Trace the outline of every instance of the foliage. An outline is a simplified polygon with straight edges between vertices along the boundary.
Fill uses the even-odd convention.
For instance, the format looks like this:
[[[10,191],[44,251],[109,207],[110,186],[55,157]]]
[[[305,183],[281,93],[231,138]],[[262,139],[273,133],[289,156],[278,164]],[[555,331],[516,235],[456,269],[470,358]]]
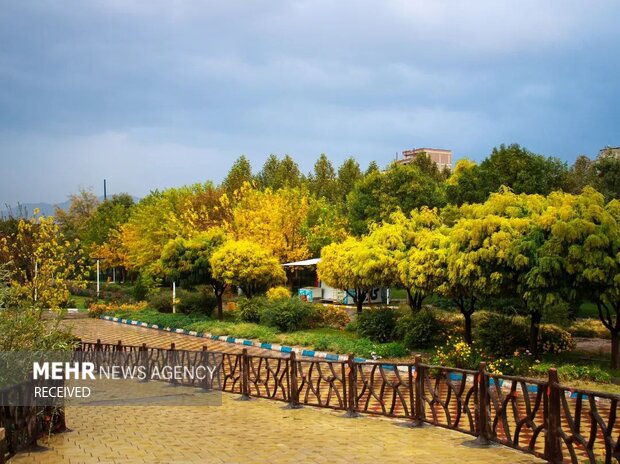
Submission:
[[[249,160],[242,154],[234,163],[222,183],[222,187],[227,193],[230,196],[234,195],[234,192],[242,188],[244,184],[252,181],[252,169]]]
[[[260,297],[254,297],[252,298],[241,298],[237,300],[237,306],[236,313],[240,321],[254,323],[260,322],[261,313],[269,302],[264,298]]]
[[[148,302],[148,307],[156,310],[161,313],[172,313],[172,292],[167,290],[155,292],[150,295]]]
[[[431,310],[424,309],[414,314],[408,314],[398,319],[396,326],[396,333],[398,338],[403,340],[406,347],[410,349],[419,348],[428,348],[433,346],[440,341],[443,334],[442,326]]]
[[[9,309],[0,310],[0,351],[40,351],[71,350],[75,345],[75,338],[67,327],[61,325],[61,317],[56,317],[51,320],[44,320],[40,310],[32,309]]]
[[[219,228],[212,228],[208,231],[199,233],[188,239],[178,237],[172,240],[164,247],[160,260],[163,271],[170,279],[178,279],[189,285],[202,283],[210,285],[214,293],[218,310],[218,318],[223,319],[223,303],[222,296],[228,284],[214,277],[210,260],[214,252],[226,242],[227,238],[223,230]],[[210,314],[213,308],[209,307],[203,309]],[[207,300],[204,304],[210,304]]]
[[[483,352],[475,343],[470,344],[462,338],[450,336],[444,345],[438,346],[432,358],[432,363],[438,365],[467,369],[477,369],[480,362],[485,359]]]
[[[551,353],[558,354],[563,352],[570,351],[574,348],[574,342],[570,333],[567,331],[556,325],[550,324],[541,324],[540,328],[539,345],[539,351],[542,353]]]
[[[290,332],[309,328],[313,319],[316,319],[314,305],[296,298],[281,298],[283,299],[271,300],[260,313],[260,322],[265,325],[275,327],[279,330],[285,332]]]
[[[92,190],[80,189],[78,193],[69,195],[69,207],[67,211],[57,207],[54,215],[60,230],[67,239],[71,240],[80,239],[84,239],[91,219],[99,205],[99,201]]]
[[[133,298],[137,301],[141,301],[146,300],[150,293],[153,291],[155,284],[153,280],[149,275],[140,273],[138,276],[132,289],[132,294]]]
[[[347,208],[352,232],[357,235],[367,234],[370,223],[377,223],[388,218],[393,213],[398,210],[406,212],[425,206],[430,208],[441,207],[446,203],[444,187],[442,182],[426,174],[416,165],[411,164],[405,165],[393,163],[386,172],[374,170],[357,183],[347,198]]]
[[[573,337],[602,338],[610,339],[611,335],[608,329],[604,326],[600,320],[596,319],[578,319],[572,323],[568,330]]]
[[[302,176],[298,166],[290,155],[285,155],[281,161],[275,154],[270,154],[261,170],[257,174],[255,179],[258,185],[262,189],[270,189],[274,191],[284,188],[298,188],[302,180]]]
[[[521,349],[528,347],[528,326],[527,321],[524,317],[518,316],[512,316],[490,312],[480,312],[475,319],[474,333],[474,338],[481,348],[487,353],[494,356],[509,356]]]
[[[343,354],[352,353],[358,356],[370,358],[373,353],[384,358],[394,358],[408,355],[408,352],[402,343],[395,342],[385,343],[375,343],[367,338],[359,338],[354,333],[324,328],[299,331],[288,333],[278,333],[276,328],[245,322],[233,322],[212,320],[203,316],[175,314],[163,314],[148,310],[136,313],[132,312],[116,312],[108,314],[122,318],[129,318],[152,324],[156,324],[166,327],[180,328],[201,333],[210,333],[216,335],[225,335],[235,337],[257,339],[262,342],[304,346],[314,349]]]
[[[79,255],[78,240],[67,241],[52,217],[36,217],[37,210],[31,220],[19,219],[16,232],[0,238],[0,259],[6,263],[6,271],[8,271],[10,304],[57,309],[66,305],[70,296],[69,285],[80,287],[85,286],[85,259]]]
[[[322,250],[321,259],[317,267],[319,278],[332,287],[343,289],[353,297],[357,305],[357,311],[361,312],[363,302],[370,290],[374,287],[378,287],[392,283],[395,279],[397,261],[395,255],[389,252],[385,245],[374,236],[361,239],[350,237],[343,242],[329,245]],[[355,292],[350,292],[351,288]]]
[[[216,250],[212,255],[209,261],[211,266],[213,278],[224,283],[242,288],[246,297],[251,297],[259,291],[274,285],[282,284],[285,280],[285,275],[277,259],[257,243],[244,240],[231,240]]]
[[[270,300],[275,300],[285,298],[291,298],[291,292],[289,288],[282,286],[276,286],[278,287],[273,287],[269,289],[266,293],[266,297]]]
[[[310,253],[308,247],[307,238],[304,232],[310,206],[310,198],[300,189],[287,188],[275,191],[268,188],[262,191],[246,185],[244,189],[238,193],[231,220],[226,222],[224,226],[227,233],[234,239],[251,241],[270,251],[281,263],[307,259]]]
[[[319,327],[326,327],[343,330],[351,321],[351,319],[343,306],[327,305],[315,305],[316,319],[315,325]]]
[[[490,193],[497,192],[502,185],[517,193],[549,195],[552,191],[562,188],[565,184],[568,171],[566,164],[556,158],[535,154],[517,144],[501,145],[492,150],[491,154],[479,165],[464,162],[456,174],[456,178],[451,180],[448,189],[448,195],[449,201],[458,205],[466,203],[480,203],[485,201]]]
[[[332,202],[336,199],[338,186],[336,179],[336,174],[332,164],[325,154],[321,154],[314,166],[314,172],[309,176],[308,181],[310,193],[317,198],[321,198],[322,197]]]
[[[123,303],[119,304],[113,303],[94,303],[89,305],[88,309],[88,313],[89,317],[97,318],[107,313],[110,313],[115,311],[134,312],[141,311],[147,308],[148,305],[147,302],[142,301],[137,303]]]
[[[586,365],[564,364],[544,362],[534,364],[531,368],[531,374],[546,377],[550,368],[556,368],[561,382],[566,382],[578,380],[588,380],[600,383],[612,383],[612,378],[611,374],[600,367],[596,365]]]
[[[397,313],[392,309],[388,307],[377,307],[368,309],[357,316],[357,329],[359,334],[379,343],[388,342],[393,340],[396,326]]]

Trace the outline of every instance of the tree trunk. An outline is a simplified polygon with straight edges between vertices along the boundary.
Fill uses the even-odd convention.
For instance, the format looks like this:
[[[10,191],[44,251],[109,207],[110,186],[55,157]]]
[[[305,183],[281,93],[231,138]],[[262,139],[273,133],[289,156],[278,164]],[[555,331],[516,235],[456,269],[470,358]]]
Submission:
[[[219,321],[223,320],[223,303],[222,294],[220,293],[216,293],[217,303],[217,316]]]
[[[619,356],[620,344],[620,334],[616,331],[612,331],[611,333],[612,341],[611,339],[612,344],[611,353],[611,365],[612,369],[620,369],[620,360]]]
[[[531,354],[535,357],[537,357],[539,353],[538,346],[538,341],[540,322],[542,318],[542,314],[538,311],[531,312],[530,338],[529,341],[529,349]]]
[[[463,312],[463,313],[465,320],[465,341],[470,345],[471,345],[473,341],[472,334],[472,312],[467,311]]]
[[[363,299],[358,296],[355,300],[358,314],[362,313],[363,307]]]
[[[408,299],[408,303],[413,313],[419,312],[422,308],[422,303],[424,299],[423,295],[419,292],[413,292],[413,294],[409,288],[406,289]]]

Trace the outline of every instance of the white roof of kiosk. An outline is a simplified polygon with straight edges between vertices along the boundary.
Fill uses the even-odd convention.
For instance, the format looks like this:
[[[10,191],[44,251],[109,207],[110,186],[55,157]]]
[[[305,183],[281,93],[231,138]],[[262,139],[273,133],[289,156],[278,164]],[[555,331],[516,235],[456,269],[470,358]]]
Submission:
[[[282,265],[285,266],[291,266],[289,267],[296,266],[310,266],[315,265],[322,260],[320,259],[322,258],[313,258],[315,259],[310,259],[301,261],[286,263]]]

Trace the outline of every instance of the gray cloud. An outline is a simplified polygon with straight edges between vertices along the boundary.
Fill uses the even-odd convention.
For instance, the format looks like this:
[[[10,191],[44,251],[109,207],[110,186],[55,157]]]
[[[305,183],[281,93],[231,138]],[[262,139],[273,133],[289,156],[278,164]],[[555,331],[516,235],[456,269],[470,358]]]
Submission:
[[[338,162],[353,153],[364,163],[374,158],[385,165],[398,151],[415,146],[439,146],[480,160],[498,143],[520,142],[531,149],[572,161],[579,153],[595,154],[602,145],[618,144],[616,127],[620,93],[616,84],[620,33],[616,25],[620,10],[618,2],[554,1],[481,1],[477,2],[404,0],[372,1],[271,1],[267,2],[145,1],[104,0],[92,2],[7,2],[0,11],[0,156],[6,178],[0,185],[0,202],[61,200],[79,185],[98,185],[103,177],[113,178],[118,188],[141,196],[151,189],[209,179],[220,180],[239,153],[247,154],[257,170],[269,153],[292,153],[306,172],[322,151]]]

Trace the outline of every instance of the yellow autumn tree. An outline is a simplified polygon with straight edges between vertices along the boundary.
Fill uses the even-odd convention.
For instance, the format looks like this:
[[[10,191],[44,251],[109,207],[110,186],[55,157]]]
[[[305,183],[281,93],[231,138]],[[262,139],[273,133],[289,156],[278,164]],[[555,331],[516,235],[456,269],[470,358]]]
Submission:
[[[287,278],[278,260],[266,249],[257,243],[246,240],[232,240],[227,242],[212,253],[209,259],[211,277],[216,281],[241,288],[247,297],[252,297],[257,293],[270,287],[283,284]]]
[[[231,220],[225,224],[225,228],[229,235],[237,240],[249,240],[256,243],[269,250],[281,263],[307,259],[310,255],[307,238],[304,233],[304,228],[309,212],[309,197],[299,188],[289,188],[281,189],[275,192],[268,188],[262,191],[255,189],[246,182],[243,187],[237,192]]]
[[[78,251],[79,240],[66,240],[52,217],[36,217],[39,212],[35,211],[35,216],[29,220],[21,219],[17,225],[17,231],[0,239],[0,251],[6,264],[8,275],[10,301],[21,306],[57,309],[66,305],[70,296],[70,286],[81,287],[85,286],[85,261]]]
[[[364,301],[371,290],[376,287],[392,285],[397,277],[397,258],[398,254],[389,252],[386,245],[392,241],[392,246],[397,246],[399,238],[382,229],[381,233],[359,239],[351,237],[340,243],[334,243],[322,248],[321,259],[317,267],[319,278],[329,285],[346,291],[353,299],[356,304],[358,314],[362,311]]]

